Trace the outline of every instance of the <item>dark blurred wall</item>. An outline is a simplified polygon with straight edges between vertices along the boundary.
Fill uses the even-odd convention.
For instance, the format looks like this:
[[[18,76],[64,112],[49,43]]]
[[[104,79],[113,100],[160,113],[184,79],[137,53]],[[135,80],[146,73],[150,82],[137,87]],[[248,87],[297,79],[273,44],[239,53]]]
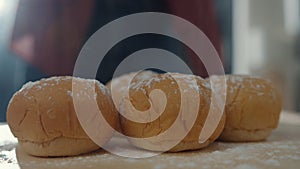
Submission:
[[[228,74],[232,72],[232,65],[233,45],[233,35],[232,31],[233,15],[233,0],[214,0],[216,5],[217,15],[218,22],[220,27],[222,43],[222,48],[225,59],[225,72]]]
[[[6,121],[6,110],[10,99],[15,92],[20,89],[23,84],[28,81],[34,81],[43,77],[45,77],[45,75],[35,68],[31,66],[21,59],[6,50],[2,48],[2,50],[0,50],[0,80],[1,78],[0,85],[0,122]]]

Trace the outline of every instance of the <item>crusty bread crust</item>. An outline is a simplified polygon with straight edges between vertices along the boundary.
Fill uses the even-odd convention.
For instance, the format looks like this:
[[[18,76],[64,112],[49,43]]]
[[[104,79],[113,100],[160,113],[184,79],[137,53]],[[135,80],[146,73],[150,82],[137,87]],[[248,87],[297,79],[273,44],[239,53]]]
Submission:
[[[69,156],[71,155],[73,156],[81,154],[88,152],[91,152],[96,150],[100,147],[92,141],[92,140],[84,138],[85,139],[78,139],[72,138],[60,137],[53,140],[46,142],[41,143],[19,140],[18,141],[23,150],[29,154],[34,156],[45,157]]]

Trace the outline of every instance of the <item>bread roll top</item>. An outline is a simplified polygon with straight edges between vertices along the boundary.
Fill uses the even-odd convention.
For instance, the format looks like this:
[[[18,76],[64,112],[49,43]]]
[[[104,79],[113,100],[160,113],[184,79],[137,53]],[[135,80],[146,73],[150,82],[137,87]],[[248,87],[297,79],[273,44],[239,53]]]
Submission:
[[[128,94],[129,88],[129,86],[131,82],[131,80],[140,81],[144,80],[149,79],[156,74],[155,72],[151,71],[141,71],[139,72],[132,72],[115,78],[106,84],[107,88],[111,91],[112,98],[117,109],[119,112],[120,108],[119,108],[123,97]]]

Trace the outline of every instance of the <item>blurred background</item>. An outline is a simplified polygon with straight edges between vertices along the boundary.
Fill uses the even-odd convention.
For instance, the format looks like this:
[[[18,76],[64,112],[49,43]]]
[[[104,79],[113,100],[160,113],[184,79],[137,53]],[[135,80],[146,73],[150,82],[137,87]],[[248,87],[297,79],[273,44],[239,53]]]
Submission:
[[[19,89],[24,83],[55,75],[72,75],[73,66],[84,42],[96,31],[107,23],[122,16],[138,12],[148,12],[152,11],[170,13],[185,18],[200,28],[208,37],[217,50],[224,65],[226,73],[258,75],[272,80],[283,93],[284,109],[300,113],[300,54],[300,0],[191,0],[187,1],[177,0],[154,0],[147,2],[142,2],[135,0],[67,0],[63,1],[57,0],[0,0],[0,121],[5,121],[6,108],[13,93]],[[194,54],[185,46],[174,39],[150,34],[145,36],[133,37],[119,44],[110,51],[103,67],[98,69],[99,75],[98,79],[105,84],[111,78],[114,68],[128,55],[140,49],[157,47],[169,50],[178,55],[191,67],[194,73],[205,77],[207,74],[201,62],[195,61]]]

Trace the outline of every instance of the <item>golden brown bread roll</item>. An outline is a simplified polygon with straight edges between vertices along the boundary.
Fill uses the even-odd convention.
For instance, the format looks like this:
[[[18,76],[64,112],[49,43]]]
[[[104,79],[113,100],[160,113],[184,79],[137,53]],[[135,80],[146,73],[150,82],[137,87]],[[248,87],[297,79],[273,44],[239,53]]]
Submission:
[[[120,107],[120,113],[124,116],[120,117],[123,133],[128,136],[131,143],[137,147],[154,151],[165,151],[174,152],[199,149],[205,147],[218,138],[222,131],[225,123],[225,115],[223,114],[220,121],[216,123],[217,128],[213,131],[208,140],[204,142],[199,142],[199,136],[201,132],[208,132],[206,131],[202,131],[203,126],[207,118],[209,112],[211,91],[209,84],[199,77],[192,75],[186,75],[175,73],[155,74],[150,80],[138,81],[131,83],[129,90],[129,95],[125,96],[122,101]],[[216,115],[217,108],[212,110],[213,116]],[[211,129],[213,125],[209,124]]]
[[[22,89],[13,96],[8,107],[7,114],[7,121],[10,128],[15,137],[17,137],[20,145],[27,153],[36,156],[70,156],[85,153],[99,149],[99,146],[92,141],[85,132],[80,124],[74,109],[73,97],[76,97],[77,101],[83,103],[83,111],[89,111],[89,106],[86,106],[93,100],[97,102],[103,115],[110,125],[115,126],[118,121],[117,112],[113,105],[110,94],[106,87],[94,80],[88,80],[79,78],[65,77],[54,77],[34,82],[30,82],[24,85]],[[111,130],[107,130],[101,134],[97,143],[105,143],[112,136],[113,132]],[[72,88],[72,80],[81,91],[77,93],[73,93]],[[90,93],[93,89],[96,93]]]
[[[239,75],[228,75],[224,76],[213,76],[206,80],[209,82],[209,79],[216,86],[216,90],[217,94],[221,95],[225,93],[225,91],[221,91],[219,86],[224,78],[226,78],[227,90],[226,104],[225,108],[226,118],[225,128],[220,137],[220,140],[227,141],[258,141],[266,139],[271,133],[271,131],[277,127],[281,110],[282,103],[280,94],[272,84],[270,81],[255,77]]]

